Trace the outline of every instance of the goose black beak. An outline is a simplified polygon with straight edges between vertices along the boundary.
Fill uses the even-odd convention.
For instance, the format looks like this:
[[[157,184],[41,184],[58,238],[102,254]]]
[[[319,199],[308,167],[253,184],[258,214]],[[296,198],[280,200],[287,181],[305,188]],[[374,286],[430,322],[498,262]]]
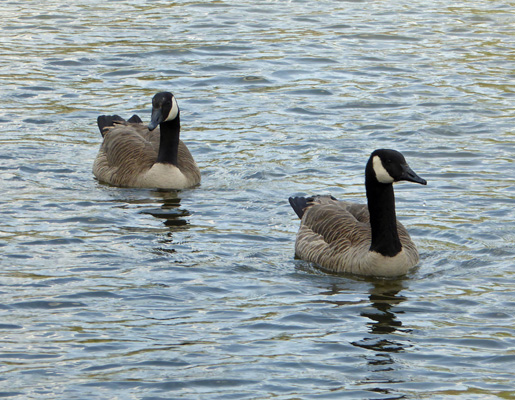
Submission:
[[[153,108],[151,116],[151,121],[148,126],[148,130],[152,131],[164,120],[163,115],[161,109],[157,108]]]
[[[407,164],[402,166],[403,168],[403,172],[400,180],[403,180],[418,183],[423,185],[427,185],[427,181],[424,179],[420,177],[419,177]]]

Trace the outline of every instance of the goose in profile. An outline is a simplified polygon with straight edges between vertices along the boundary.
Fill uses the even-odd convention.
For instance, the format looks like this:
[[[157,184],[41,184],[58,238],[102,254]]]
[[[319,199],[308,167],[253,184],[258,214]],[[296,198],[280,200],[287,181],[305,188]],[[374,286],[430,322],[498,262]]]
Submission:
[[[302,222],[296,237],[295,253],[298,258],[315,263],[325,270],[341,273],[348,273],[367,276],[387,277],[403,275],[419,262],[419,254],[406,229],[396,218],[393,182],[408,181],[426,185],[426,181],[418,176],[408,165],[403,155],[397,151],[388,149],[378,149],[371,154],[365,169],[365,185],[368,205],[339,201],[332,196],[296,197],[289,198],[290,204]]]
[[[127,121],[116,115],[109,116],[103,115],[98,117],[98,126],[103,137],[103,141],[93,165],[93,173],[99,181],[122,187],[145,188],[180,189],[192,187],[200,183],[201,178],[199,169],[186,145],[179,139],[180,131],[180,111],[174,95],[168,92],[156,93],[152,100],[152,108],[151,121],[148,126],[144,125],[138,116],[134,115]]]

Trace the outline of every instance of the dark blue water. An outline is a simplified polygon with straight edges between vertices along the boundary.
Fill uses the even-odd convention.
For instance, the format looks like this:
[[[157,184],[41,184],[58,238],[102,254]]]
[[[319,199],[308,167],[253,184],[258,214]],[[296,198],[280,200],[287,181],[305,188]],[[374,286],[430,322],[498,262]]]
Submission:
[[[513,17],[512,6],[499,1],[391,3],[358,1],[288,2],[89,2],[3,2],[1,15],[0,100],[0,255],[0,396],[15,399],[507,399],[515,397],[514,275],[515,235]],[[416,173],[428,180],[428,186],[396,185],[397,216],[409,229],[421,253],[421,262],[406,278],[389,280],[330,275],[292,256],[298,222],[286,199],[291,195],[321,193],[364,202],[363,171],[369,152],[381,146],[401,150]],[[182,135],[202,170],[202,186],[179,192],[116,188],[97,183],[90,171],[101,140],[96,124],[97,114],[116,113],[128,118],[134,112],[149,121],[151,95],[160,90],[174,91],[181,108]]]

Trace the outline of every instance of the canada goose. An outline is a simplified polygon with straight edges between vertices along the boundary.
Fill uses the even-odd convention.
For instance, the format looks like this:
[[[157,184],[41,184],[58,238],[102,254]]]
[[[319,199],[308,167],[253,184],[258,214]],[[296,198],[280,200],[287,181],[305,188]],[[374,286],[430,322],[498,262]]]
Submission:
[[[289,198],[290,204],[302,222],[296,237],[295,254],[301,259],[316,263],[325,270],[371,276],[401,276],[418,263],[419,254],[406,229],[396,218],[393,183],[404,180],[427,185],[426,181],[418,176],[408,165],[403,155],[395,150],[379,149],[371,154],[365,169],[365,183],[368,205],[339,201],[331,196],[297,197]]]
[[[147,128],[136,114],[127,121],[116,115],[110,116],[103,115],[98,117],[98,126],[103,137],[103,141],[93,166],[93,172],[99,181],[106,182],[116,186],[127,187],[175,189],[182,189],[191,187],[200,183],[200,171],[186,145],[179,139],[180,131],[180,111],[176,100],[173,94],[168,92],[156,93],[152,100],[152,108],[151,121]]]

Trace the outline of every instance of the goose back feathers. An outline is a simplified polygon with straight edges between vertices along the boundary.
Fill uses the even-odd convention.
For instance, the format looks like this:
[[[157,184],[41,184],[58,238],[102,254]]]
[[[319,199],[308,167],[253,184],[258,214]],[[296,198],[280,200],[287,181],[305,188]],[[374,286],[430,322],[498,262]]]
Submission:
[[[164,92],[154,96],[151,122],[147,128],[136,114],[126,121],[117,115],[98,117],[98,126],[103,137],[103,142],[98,153],[93,166],[93,172],[99,181],[106,182],[115,186],[128,187],[179,189],[189,188],[200,183],[200,171],[186,145],[179,139],[180,129],[180,123],[179,110],[174,96],[170,93]]]
[[[426,182],[412,171],[401,154],[393,150],[376,150],[370,157],[366,170],[367,205],[339,201],[332,196],[294,197],[289,199],[290,204],[301,220],[301,225],[296,237],[295,250],[297,257],[312,262],[329,271],[371,276],[398,276],[404,274],[419,262],[419,254],[406,229],[396,218],[392,183],[403,179],[426,185]]]

